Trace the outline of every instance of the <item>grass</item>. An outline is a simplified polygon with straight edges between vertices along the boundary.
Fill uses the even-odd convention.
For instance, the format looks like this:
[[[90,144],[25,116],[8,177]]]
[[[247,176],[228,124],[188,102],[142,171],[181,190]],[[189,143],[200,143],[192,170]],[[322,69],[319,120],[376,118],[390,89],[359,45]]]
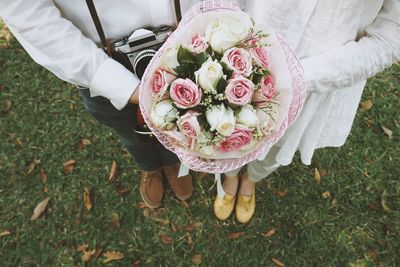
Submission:
[[[138,172],[134,162],[110,130],[97,123],[85,112],[76,90],[34,63],[15,40],[7,41],[2,28],[0,57],[0,261],[2,266],[102,266],[106,251],[118,251],[124,254],[124,259],[111,262],[108,266],[192,266],[199,260],[199,254],[203,266],[274,266],[273,258],[289,266],[400,266],[400,129],[399,102],[400,66],[396,65],[368,81],[362,101],[372,100],[372,109],[358,111],[350,137],[344,147],[320,149],[316,153],[311,166],[302,165],[298,157],[290,166],[284,167],[257,186],[257,211],[250,225],[240,225],[233,219],[221,223],[212,214],[214,190],[210,190],[212,179],[195,179],[195,192],[187,206],[178,202],[168,190],[163,208],[153,213],[141,206]],[[51,198],[44,217],[31,221],[32,212],[36,205],[47,197]],[[90,251],[98,247],[99,257],[93,256],[89,263],[84,263],[78,247],[85,244]],[[107,181],[113,159],[119,164],[119,175],[113,183]],[[85,188],[89,189],[93,207],[89,212],[82,201]],[[77,161],[71,173],[65,174],[63,164],[70,159]],[[315,167],[322,173],[321,183],[317,184],[314,179]],[[384,133],[382,126],[394,131],[391,139]],[[90,140],[90,145],[78,146],[82,139]],[[271,229],[277,230],[271,237],[262,236]],[[45,183],[40,173],[42,169],[49,178]],[[324,198],[323,193],[328,191],[330,195]],[[35,160],[41,162],[34,165],[30,164]]]

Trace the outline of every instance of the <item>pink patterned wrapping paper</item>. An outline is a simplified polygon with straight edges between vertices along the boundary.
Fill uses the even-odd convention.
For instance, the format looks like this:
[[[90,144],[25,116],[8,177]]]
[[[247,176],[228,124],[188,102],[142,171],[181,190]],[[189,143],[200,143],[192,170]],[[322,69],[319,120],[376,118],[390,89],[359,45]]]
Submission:
[[[175,41],[175,37],[182,28],[195,17],[204,13],[226,11],[240,11],[240,9],[229,1],[222,1],[210,0],[208,1],[202,1],[191,8],[186,14],[180,23],[176,31],[172,33],[168,39],[158,51],[147,68],[142,81],[139,94],[139,102],[143,117],[149,127],[160,142],[168,149],[176,154],[184,165],[192,170],[210,173],[224,173],[240,167],[264,155],[284,134],[288,127],[292,125],[300,113],[306,97],[306,88],[304,78],[304,73],[297,57],[283,38],[277,35],[275,36],[284,52],[292,81],[292,99],[290,103],[288,114],[282,122],[279,128],[269,135],[267,139],[257,146],[255,150],[239,158],[219,159],[208,159],[186,153],[176,148],[167,135],[155,128],[146,112],[148,103],[145,93],[146,87],[150,80],[152,71],[155,65],[163,54],[164,49],[169,47],[171,42]]]

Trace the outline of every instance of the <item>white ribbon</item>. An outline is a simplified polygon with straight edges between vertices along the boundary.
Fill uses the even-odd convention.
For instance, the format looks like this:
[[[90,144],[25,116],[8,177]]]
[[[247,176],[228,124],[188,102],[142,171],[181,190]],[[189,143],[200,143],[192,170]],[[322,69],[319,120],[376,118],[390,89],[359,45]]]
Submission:
[[[221,180],[221,173],[215,173],[215,178],[214,183],[212,186],[209,190],[213,190],[212,189],[217,183],[217,194],[218,198],[222,199],[225,195],[226,194],[223,188]],[[178,177],[182,177],[188,175],[190,169],[182,163],[181,162],[178,174]]]

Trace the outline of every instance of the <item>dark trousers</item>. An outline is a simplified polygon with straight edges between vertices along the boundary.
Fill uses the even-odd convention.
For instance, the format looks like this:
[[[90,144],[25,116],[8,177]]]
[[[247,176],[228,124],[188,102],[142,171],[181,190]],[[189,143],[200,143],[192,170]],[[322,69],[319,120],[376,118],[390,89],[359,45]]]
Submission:
[[[141,169],[147,171],[159,169],[163,166],[172,165],[180,162],[176,155],[162,146],[154,136],[151,141],[143,141],[138,134],[134,132],[134,128],[137,122],[137,105],[129,104],[121,110],[117,110],[110,102],[109,100],[100,96],[91,98],[88,89],[78,89],[79,92],[82,98],[86,109],[97,121],[114,129],[117,134],[124,145],[133,157],[136,162]]]

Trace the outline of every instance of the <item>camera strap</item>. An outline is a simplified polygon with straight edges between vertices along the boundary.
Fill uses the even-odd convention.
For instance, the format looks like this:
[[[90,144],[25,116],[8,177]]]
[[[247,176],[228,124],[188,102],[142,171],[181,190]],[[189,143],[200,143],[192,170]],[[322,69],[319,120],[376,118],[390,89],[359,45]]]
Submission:
[[[100,21],[95,7],[93,1],[94,0],[86,0],[87,5],[91,15],[92,19],[94,23],[99,36],[103,47],[103,49],[110,57],[112,56],[110,43],[107,41],[105,35]]]

